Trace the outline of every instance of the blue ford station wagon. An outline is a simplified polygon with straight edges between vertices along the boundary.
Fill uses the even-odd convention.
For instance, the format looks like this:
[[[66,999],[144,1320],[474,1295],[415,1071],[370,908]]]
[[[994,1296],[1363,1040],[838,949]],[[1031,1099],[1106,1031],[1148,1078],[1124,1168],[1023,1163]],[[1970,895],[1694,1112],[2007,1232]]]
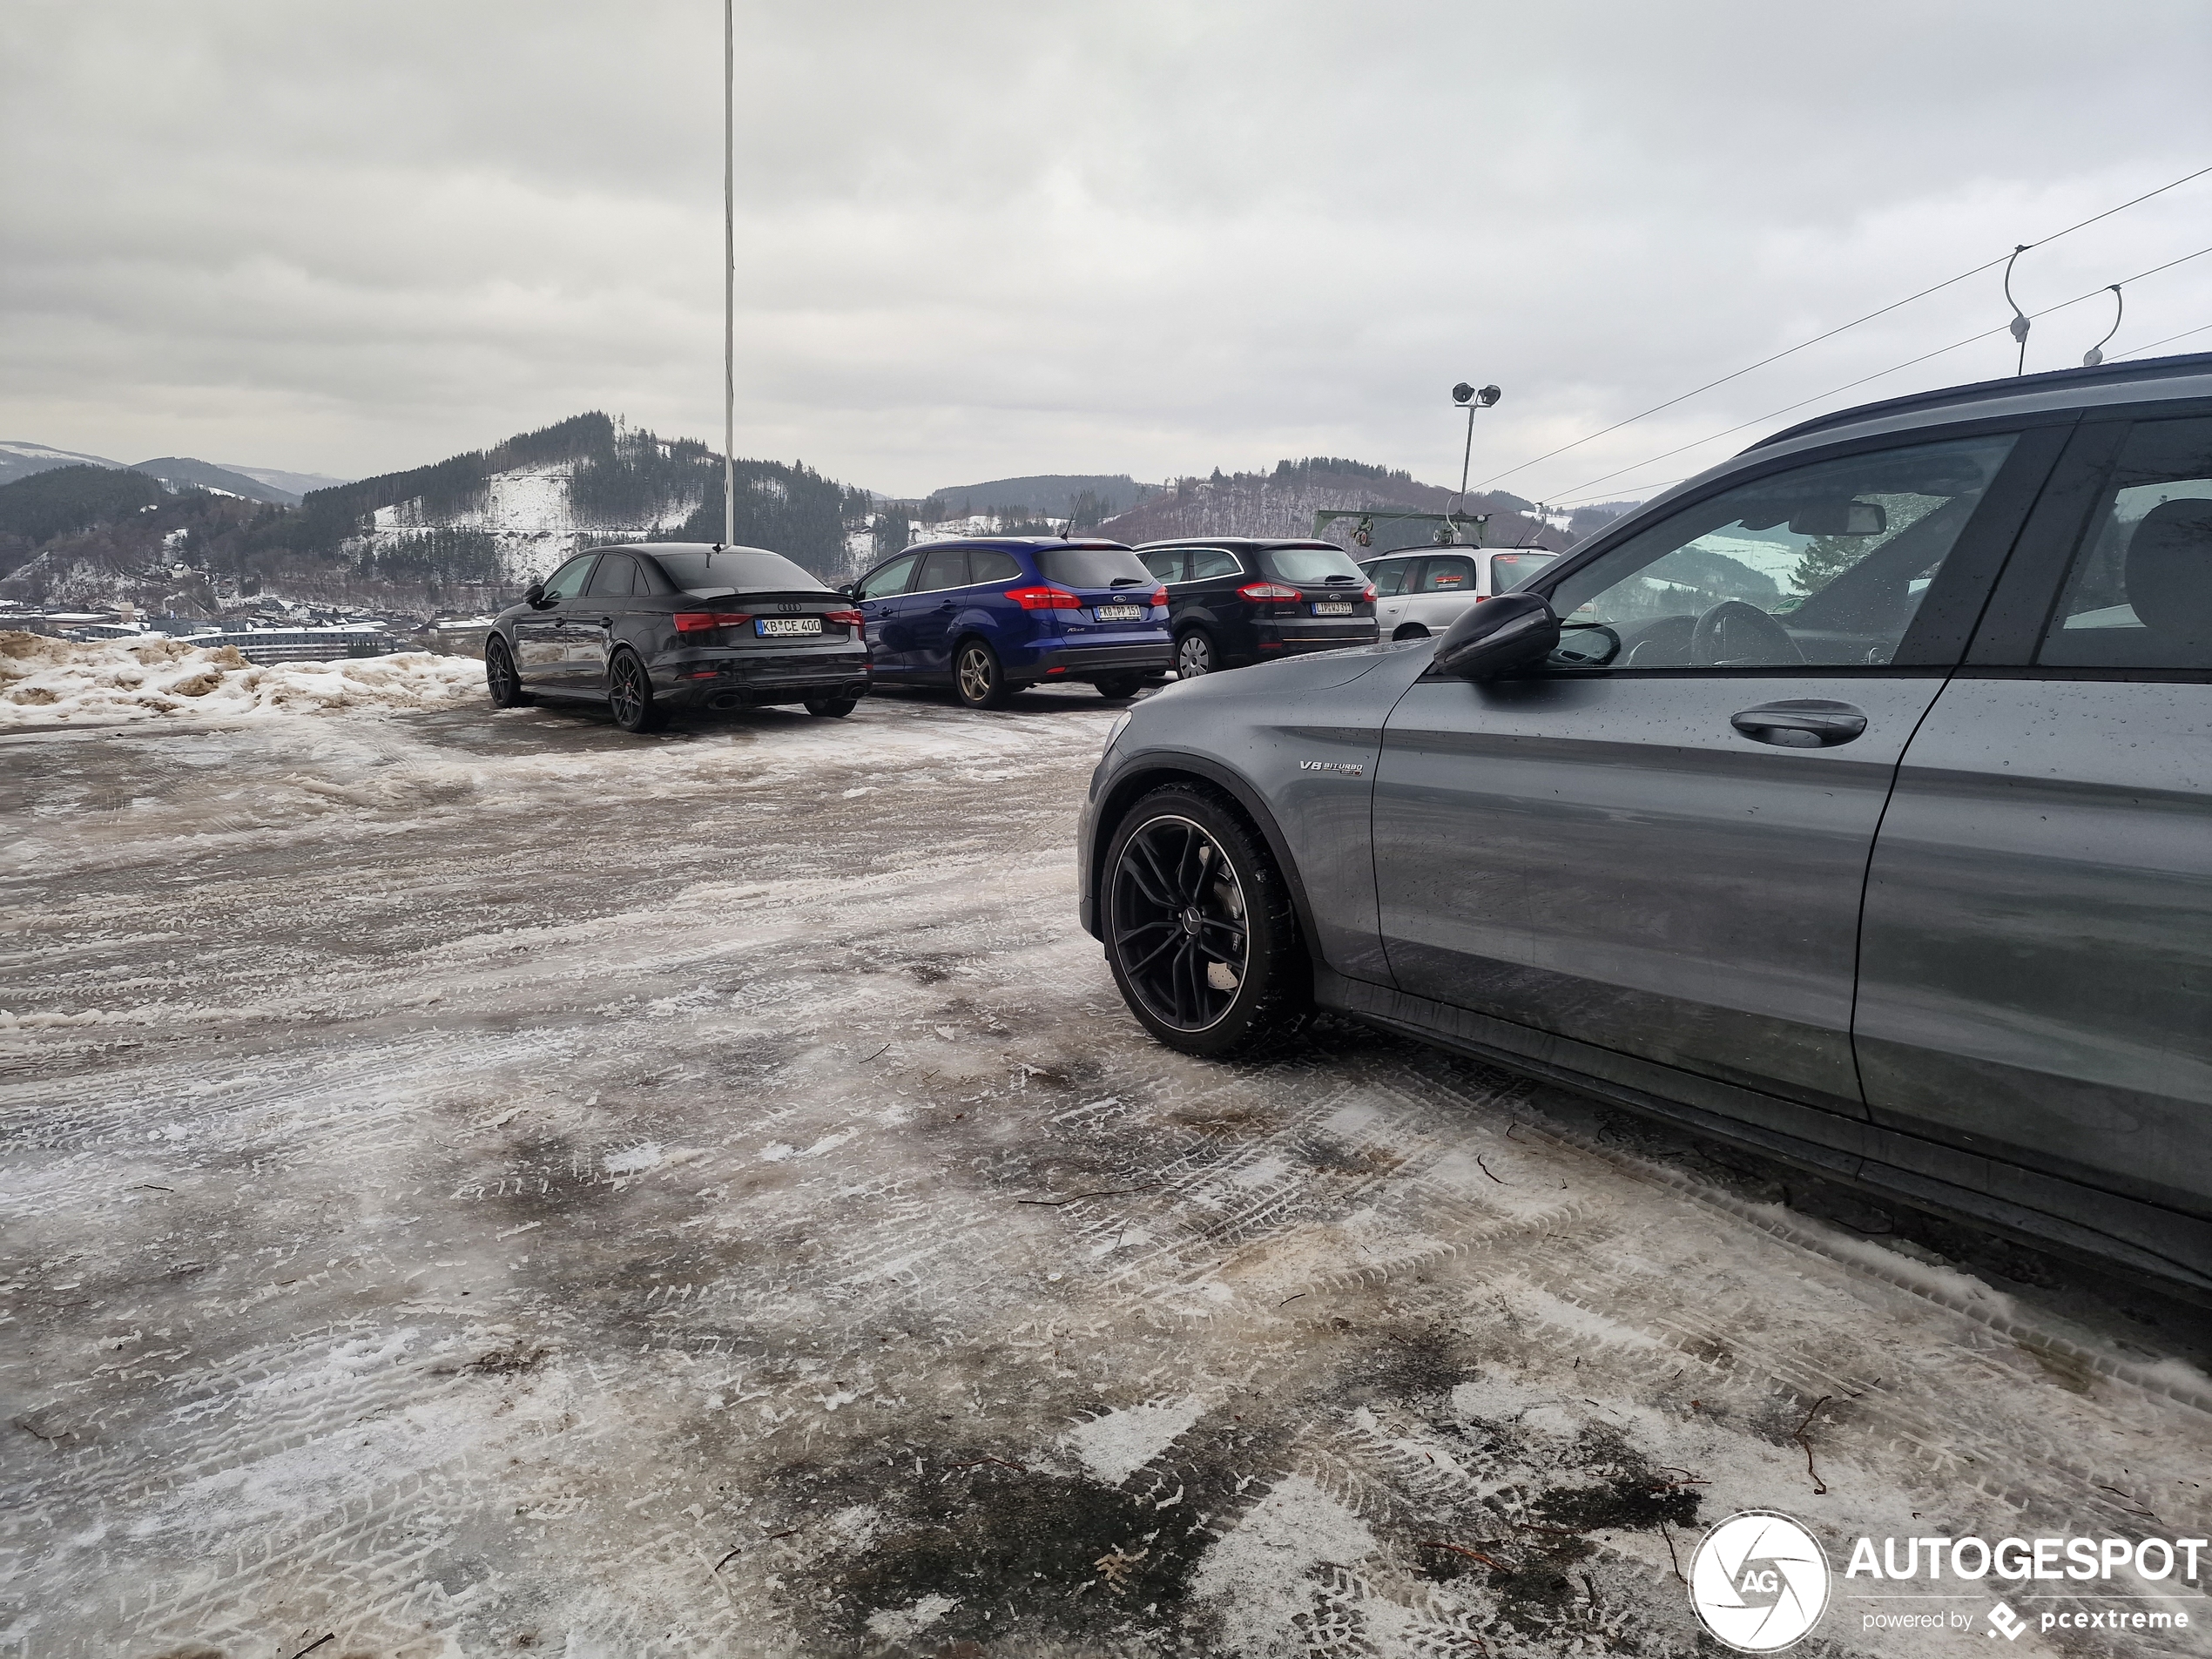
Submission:
[[[1104,540],[985,537],[927,543],[902,552],[867,572],[848,590],[863,617],[875,685],[951,685],[964,705],[995,709],[1027,685],[1086,681],[1110,698],[1134,696],[1143,676],[1165,673],[1171,656],[1166,592],[1126,545]]]
[[[1199,1055],[1250,1051],[1315,1004],[1743,1143],[1880,1194],[2212,1293],[2212,354],[2028,375],[1871,404],[1794,426],[1645,504],[1511,590],[1467,608],[1444,633],[1179,682],[1129,711],[1096,769],[1079,832],[1081,907],[1136,1018],[1164,1043]]]

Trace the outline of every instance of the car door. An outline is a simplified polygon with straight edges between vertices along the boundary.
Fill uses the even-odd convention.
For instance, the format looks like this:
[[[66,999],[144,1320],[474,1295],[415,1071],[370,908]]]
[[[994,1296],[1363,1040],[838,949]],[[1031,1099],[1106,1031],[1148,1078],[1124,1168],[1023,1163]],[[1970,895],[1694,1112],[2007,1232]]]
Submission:
[[[604,691],[607,665],[617,631],[630,606],[637,582],[636,563],[626,554],[610,552],[601,555],[581,596],[565,607],[563,649],[564,681],[580,692]]]
[[[2085,424],[2008,568],[1966,661],[1911,742],[1873,854],[1866,896],[1856,1044],[1870,1110],[1877,1123],[2199,1217],[2212,1217],[2212,415]]]
[[[868,574],[854,589],[856,603],[863,616],[863,631],[871,651],[871,672],[899,676],[903,667],[894,660],[894,636],[903,637],[896,610],[921,558],[919,552],[907,552],[896,556]]]
[[[1476,555],[1469,553],[1440,553],[1426,556],[1408,582],[1403,621],[1423,627],[1429,634],[1442,634],[1474,602],[1480,592],[1480,570]]]
[[[2049,455],[2018,455],[2013,435],[2002,434],[1768,465],[1621,533],[1558,577],[1538,579],[1568,624],[1548,664],[1529,676],[1480,684],[1425,677],[1389,716],[1379,763],[1372,816],[1380,922],[1389,966],[1400,988],[1426,998],[1853,1116],[1864,1116],[1850,1042],[1854,958],[1865,865],[1899,755],[1932,700],[2025,509],[2021,467],[2040,476]]]
[[[1188,562],[1180,588],[1170,587],[1170,613],[1173,622],[1203,628],[1214,643],[1217,667],[1245,661],[1257,655],[1257,642],[1251,618],[1251,607],[1239,597],[1237,590],[1249,579],[1247,568],[1233,551],[1224,548],[1207,547],[1187,549]]]
[[[1384,557],[1361,564],[1377,590],[1376,612],[1379,637],[1384,639],[1392,638],[1404,615],[1406,601],[1405,591],[1407,577],[1413,574],[1414,561],[1405,557]]]
[[[954,626],[960,615],[963,590],[969,585],[970,550],[964,546],[932,548],[924,553],[918,575],[909,594],[899,603],[902,608],[900,649],[908,671],[925,676],[949,676]]]
[[[580,597],[599,555],[587,554],[564,563],[543,587],[539,607],[522,611],[514,621],[518,678],[524,685],[556,692],[567,687],[568,606]]]

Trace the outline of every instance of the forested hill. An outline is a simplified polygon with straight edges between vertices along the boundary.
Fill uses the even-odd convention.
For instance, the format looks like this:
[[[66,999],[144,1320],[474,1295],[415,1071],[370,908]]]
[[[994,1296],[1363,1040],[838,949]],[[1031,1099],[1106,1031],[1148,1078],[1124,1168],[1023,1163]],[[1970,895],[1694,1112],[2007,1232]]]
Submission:
[[[1099,534],[1130,543],[1193,535],[1310,536],[1317,510],[1372,509],[1374,548],[1426,543],[1435,527],[1415,523],[1398,529],[1388,522],[1390,510],[1433,514],[1446,510],[1453,492],[1414,480],[1408,472],[1336,456],[1281,460],[1271,471],[1183,478],[1099,526]],[[1565,545],[1568,538],[1523,512],[1532,504],[1509,494],[1474,494],[1459,506],[1467,512],[1492,514],[1487,538],[1494,544]],[[1324,531],[1324,536],[1349,546],[1354,523],[1341,520]]]
[[[696,440],[664,438],[593,411],[433,465],[311,493],[301,502],[305,533],[315,545],[336,546],[367,536],[380,557],[421,544],[424,536],[482,540],[496,550],[508,575],[538,575],[577,545],[617,538],[718,540],[723,535],[722,468],[718,454]],[[846,569],[848,531],[864,523],[872,508],[868,493],[829,481],[805,465],[742,459],[735,462],[738,542],[772,548],[825,576]]]
[[[153,610],[207,615],[260,595],[424,615],[494,606],[582,547],[624,539],[718,540],[723,533],[722,466],[718,454],[694,440],[668,440],[593,411],[430,465],[311,492],[296,509],[227,499],[138,472],[86,465],[56,469],[0,487],[0,596],[36,604],[102,605],[127,601]],[[799,463],[738,461],[737,539],[777,550],[826,577],[850,569],[849,536],[866,536],[873,500]]]

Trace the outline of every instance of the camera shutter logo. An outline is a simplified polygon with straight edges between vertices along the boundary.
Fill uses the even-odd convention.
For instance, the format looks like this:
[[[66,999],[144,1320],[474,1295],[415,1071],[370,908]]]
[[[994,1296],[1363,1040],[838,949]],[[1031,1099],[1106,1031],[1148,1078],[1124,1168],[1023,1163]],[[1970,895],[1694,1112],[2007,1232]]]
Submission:
[[[1718,1641],[1745,1653],[1771,1653],[1791,1647],[1813,1629],[1828,1603],[1831,1572],[1823,1548],[1804,1526],[1789,1516],[1771,1512],[1744,1510],[1723,1519],[1709,1530],[1693,1554],[1689,1576],[1689,1598],[1702,1623]]]

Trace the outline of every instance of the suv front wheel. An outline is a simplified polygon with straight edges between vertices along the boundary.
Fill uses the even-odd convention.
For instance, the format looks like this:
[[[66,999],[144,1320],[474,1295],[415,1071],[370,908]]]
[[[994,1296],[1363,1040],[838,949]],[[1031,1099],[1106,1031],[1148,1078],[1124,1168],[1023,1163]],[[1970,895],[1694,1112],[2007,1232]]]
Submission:
[[[1246,824],[1211,794],[1176,784],[1154,791],[1140,799],[1110,839],[1103,869],[1106,952],[1115,981],[1137,1019],[1160,1041],[1183,1052],[1215,1059],[1247,1053],[1296,1028],[1311,1004],[1311,972],[1285,881],[1264,845]]]

